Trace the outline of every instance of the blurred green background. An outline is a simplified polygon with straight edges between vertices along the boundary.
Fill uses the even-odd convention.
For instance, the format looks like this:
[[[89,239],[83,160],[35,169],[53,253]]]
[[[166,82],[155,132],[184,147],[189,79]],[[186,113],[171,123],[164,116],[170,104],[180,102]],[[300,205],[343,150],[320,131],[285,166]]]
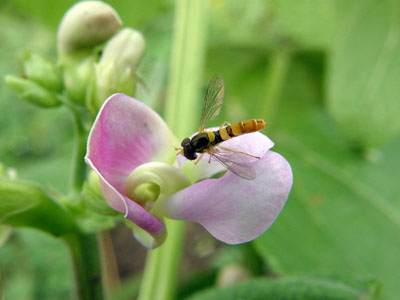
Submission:
[[[367,278],[382,283],[382,299],[398,299],[400,291],[400,83],[400,0],[302,0],[296,1],[284,0],[256,1],[213,0],[209,4],[209,24],[204,76],[204,90],[213,74],[220,74],[225,78],[226,92],[225,104],[215,124],[225,121],[234,122],[249,118],[265,118],[269,125],[264,132],[276,142],[274,150],[282,154],[293,165],[294,185],[286,206],[272,228],[249,245],[237,247],[226,246],[214,240],[198,226],[191,225],[184,260],[182,278],[191,273],[198,287],[183,280],[180,297],[184,297],[195,290],[212,284],[219,269],[233,262],[243,262],[256,275],[266,274],[327,277],[332,278]],[[0,161],[8,168],[16,169],[19,177],[40,182],[44,187],[66,192],[70,162],[72,139],[72,121],[64,108],[41,110],[24,102],[0,80]],[[5,299],[67,299],[71,293],[71,281],[67,251],[60,242],[33,230],[19,229],[12,231],[7,242],[0,247],[1,289]],[[55,60],[55,36],[58,23],[64,12],[76,1],[24,0],[3,0],[0,4],[0,78],[7,74],[21,74],[21,59],[26,49]],[[143,32],[148,44],[148,50],[138,72],[149,90],[139,89],[137,97],[150,105],[162,114],[168,80],[175,3],[168,1],[107,1],[120,15],[124,23]],[[123,228],[113,230],[113,239],[123,285],[122,291],[112,299],[133,299],[144,258],[144,251]],[[200,112],[193,112],[196,123]]]

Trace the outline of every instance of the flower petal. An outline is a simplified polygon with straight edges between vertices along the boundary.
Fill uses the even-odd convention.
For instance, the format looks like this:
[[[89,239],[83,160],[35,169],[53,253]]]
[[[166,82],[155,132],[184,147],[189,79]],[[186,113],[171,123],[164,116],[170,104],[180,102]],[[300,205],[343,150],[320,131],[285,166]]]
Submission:
[[[167,156],[174,157],[173,145],[175,144],[175,139],[167,126],[157,113],[144,104],[132,98],[122,94],[114,94],[107,99],[100,110],[91,130],[89,136],[87,148],[86,162],[107,182],[121,194],[124,194],[124,187],[126,180],[131,172],[138,166],[152,160],[162,161],[167,160]],[[119,211],[126,212],[126,206],[121,201],[120,197],[108,199],[110,206]]]
[[[206,228],[213,236],[222,241],[231,244],[243,243],[255,238],[264,232],[276,219],[284,205],[291,189],[293,180],[292,171],[288,162],[280,155],[269,150],[262,159],[252,164],[256,171],[257,177],[253,180],[245,180],[230,172],[218,179],[211,179],[202,181],[158,202],[158,210],[163,213],[166,217],[198,222]]]
[[[125,214],[125,218],[130,220],[154,237],[155,243],[151,246],[156,246],[158,241],[162,241],[165,231],[165,227],[163,221],[155,217],[138,204],[129,199],[125,195],[125,184],[131,172],[137,167],[152,160],[165,161],[174,157],[173,145],[175,144],[175,139],[165,123],[158,114],[141,102],[122,94],[115,94],[105,101],[98,114],[89,135],[85,162],[99,175],[102,190],[107,201],[112,208]]]
[[[157,218],[148,212],[142,207],[119,192],[106,181],[102,177],[99,173],[101,188],[105,197],[109,203],[122,203],[124,207],[123,211],[119,209],[112,207],[115,209],[125,213],[125,218],[133,222],[140,228],[147,232],[152,236],[153,240],[151,242],[141,243],[145,246],[149,248],[154,248],[163,242],[166,234],[165,227],[163,221]]]

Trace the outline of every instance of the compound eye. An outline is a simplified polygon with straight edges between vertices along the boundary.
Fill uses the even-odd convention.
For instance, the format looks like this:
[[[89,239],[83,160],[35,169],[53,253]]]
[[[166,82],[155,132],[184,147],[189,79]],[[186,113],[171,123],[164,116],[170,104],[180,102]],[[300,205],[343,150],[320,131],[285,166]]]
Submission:
[[[184,147],[190,143],[190,138],[186,138],[181,142],[181,146]]]

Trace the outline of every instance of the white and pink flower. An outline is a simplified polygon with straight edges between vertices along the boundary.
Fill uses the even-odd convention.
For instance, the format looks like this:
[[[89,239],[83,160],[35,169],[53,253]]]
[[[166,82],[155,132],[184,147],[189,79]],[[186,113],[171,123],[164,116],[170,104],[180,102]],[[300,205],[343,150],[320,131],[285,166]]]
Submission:
[[[246,242],[254,239],[268,229],[278,216],[286,201],[292,186],[293,178],[290,164],[280,155],[270,150],[274,144],[269,138],[259,132],[243,135],[224,142],[224,147],[249,153],[262,158],[251,163],[256,172],[256,179],[246,180],[228,171],[222,177],[214,179],[203,179],[222,170],[218,162],[207,163],[209,157],[204,157],[197,167],[180,156],[178,165],[174,149],[179,143],[160,116],[145,104],[123,94],[115,94],[107,99],[101,108],[90,132],[85,160],[94,171],[99,175],[102,191],[109,205],[114,209],[125,214],[124,216],[150,235],[151,239],[144,239],[142,234],[135,234],[148,248],[153,248],[162,243],[166,235],[166,229],[163,221],[163,217],[197,222],[207,229],[214,237],[226,243],[235,244]],[[159,187],[155,196],[147,203],[148,196],[135,193],[135,189],[146,182]]]

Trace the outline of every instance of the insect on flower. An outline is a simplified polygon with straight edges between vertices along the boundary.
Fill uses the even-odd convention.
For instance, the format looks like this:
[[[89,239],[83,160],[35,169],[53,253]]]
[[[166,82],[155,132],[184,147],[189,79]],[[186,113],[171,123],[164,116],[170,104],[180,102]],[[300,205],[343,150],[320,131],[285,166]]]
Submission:
[[[178,156],[180,154],[189,160],[196,160],[195,165],[203,158],[204,154],[209,154],[209,162],[213,158],[224,166],[230,171],[243,178],[250,180],[256,178],[256,173],[250,162],[260,159],[259,157],[243,152],[223,147],[220,144],[229,139],[248,133],[260,131],[266,127],[266,122],[261,119],[254,119],[242,121],[232,125],[225,121],[218,130],[207,130],[205,127],[209,121],[213,120],[219,114],[224,98],[224,82],[221,76],[217,75],[211,79],[205,96],[200,123],[200,127],[197,134],[191,138],[187,137],[181,143],[181,148],[175,148]],[[199,158],[197,154],[200,154]]]

